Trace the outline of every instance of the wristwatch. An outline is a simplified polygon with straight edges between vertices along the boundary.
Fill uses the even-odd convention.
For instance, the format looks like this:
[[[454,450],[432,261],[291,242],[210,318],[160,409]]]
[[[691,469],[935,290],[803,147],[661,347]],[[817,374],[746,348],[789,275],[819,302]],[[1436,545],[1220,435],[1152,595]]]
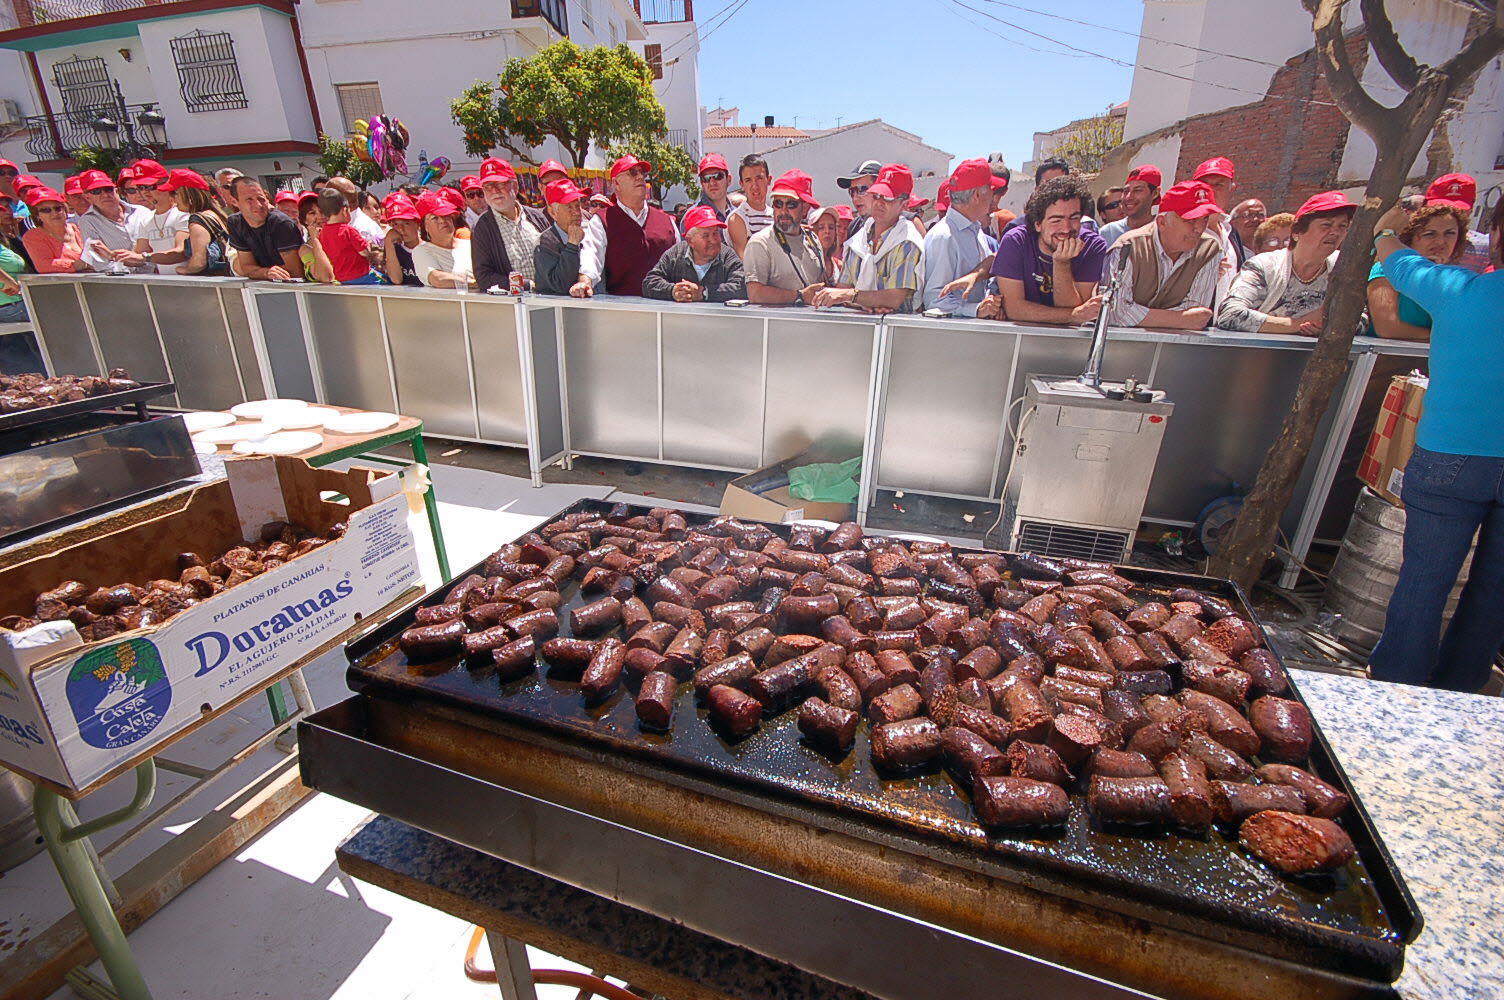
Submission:
[[[1385,237],[1397,237],[1396,231],[1391,228],[1386,228],[1375,234],[1374,239],[1375,242]]]

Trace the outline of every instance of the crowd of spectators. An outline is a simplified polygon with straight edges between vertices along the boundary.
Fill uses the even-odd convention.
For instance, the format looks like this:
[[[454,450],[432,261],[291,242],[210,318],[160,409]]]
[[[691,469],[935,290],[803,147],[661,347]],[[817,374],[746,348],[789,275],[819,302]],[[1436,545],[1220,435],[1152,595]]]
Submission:
[[[523,204],[513,164],[493,156],[476,173],[436,189],[403,184],[381,199],[345,177],[315,178],[309,190],[268,192],[257,179],[227,167],[210,177],[143,158],[111,176],[95,168],[67,178],[61,193],[0,159],[0,322],[26,318],[17,276],[29,272],[157,273],[342,284],[385,284],[567,295],[645,296],[682,302],[743,300],[760,305],[833,307],[1069,325],[1095,320],[1109,275],[1119,283],[1107,320],[1117,326],[1316,335],[1322,328],[1329,281],[1357,206],[1338,190],[1314,194],[1291,212],[1272,212],[1260,198],[1239,198],[1236,166],[1227,157],[1213,157],[1172,185],[1152,163],[1135,165],[1123,183],[1094,196],[1086,178],[1057,158],[1040,163],[1022,217],[1000,207],[1012,177],[999,158],[963,160],[941,184],[934,202],[918,197],[907,165],[866,160],[837,180],[851,204],[820,205],[810,176],[795,168],[775,178],[761,155],[747,155],[734,168],[713,152],[698,164],[699,199],[670,213],[652,199],[653,164],[628,155],[610,165],[608,196],[577,186],[562,163],[550,160],[538,168],[543,207]],[[1488,236],[1470,228],[1477,184],[1467,175],[1448,174],[1402,202],[1408,221],[1396,238],[1431,261],[1481,271],[1498,264],[1500,211],[1495,209]],[[1432,324],[1426,308],[1397,291],[1377,262],[1368,277],[1366,332],[1381,337],[1426,340]]]

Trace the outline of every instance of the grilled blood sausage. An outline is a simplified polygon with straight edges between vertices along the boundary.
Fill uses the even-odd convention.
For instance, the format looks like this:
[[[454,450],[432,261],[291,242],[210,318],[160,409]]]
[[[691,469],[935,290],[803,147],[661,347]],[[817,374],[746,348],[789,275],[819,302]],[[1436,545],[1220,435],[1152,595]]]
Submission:
[[[623,616],[623,607],[621,602],[614,597],[608,596],[591,603],[574,608],[570,613],[570,630],[577,635],[588,635],[602,632],[620,623]]]
[[[850,749],[854,741],[859,718],[856,712],[831,704],[818,697],[811,697],[805,701],[798,716],[797,725],[801,733],[810,741],[826,749],[844,752]]]
[[[1265,764],[1257,769],[1256,774],[1261,782],[1289,786],[1301,793],[1308,814],[1333,820],[1350,806],[1350,798],[1339,789],[1300,768],[1285,764]]]
[[[635,710],[641,724],[646,727],[662,730],[670,729],[678,680],[671,673],[655,671],[643,678],[635,703]]]
[[[1259,785],[1215,780],[1211,785],[1213,808],[1216,821],[1223,823],[1236,823],[1258,812],[1272,809],[1303,814],[1306,810],[1303,798],[1297,789],[1284,785],[1266,784]]]
[[[933,760],[940,754],[942,747],[941,731],[931,720],[920,717],[874,727],[870,733],[872,760],[882,770],[899,770],[923,765]]]
[[[1073,779],[1064,763],[1055,751],[1044,745],[1019,740],[1012,743],[1005,753],[1013,776],[1048,782],[1067,788]]]
[[[1161,779],[1152,777],[1136,778],[1119,778],[1095,776],[1090,779],[1087,796],[1088,808],[1102,822],[1136,825],[1165,823],[1172,819],[1169,788]]]
[[[1088,766],[1089,774],[1107,777],[1156,777],[1158,772],[1154,764],[1144,755],[1136,752],[1115,750],[1104,747],[1096,751]]]
[[[1310,715],[1303,705],[1291,700],[1267,695],[1256,700],[1249,708],[1249,720],[1262,742],[1262,756],[1273,761],[1285,763],[1298,763],[1308,756],[1313,736]]]
[[[1240,658],[1239,667],[1253,678],[1253,694],[1282,694],[1288,690],[1288,679],[1278,660],[1272,652],[1265,648],[1251,649]]]
[[[602,701],[615,691],[620,682],[626,655],[626,645],[616,638],[610,637],[598,641],[593,655],[582,676],[580,684],[582,694],[591,702]]]
[[[400,636],[399,645],[407,659],[412,662],[426,662],[458,654],[467,633],[463,621],[457,619],[430,625],[418,626],[405,630]]]
[[[737,737],[743,737],[755,731],[759,727],[762,714],[762,703],[755,698],[735,688],[725,685],[716,685],[707,690],[706,701],[710,719],[731,735]]]
[[[1249,851],[1282,873],[1293,875],[1327,871],[1341,867],[1355,856],[1356,848],[1347,833],[1331,819],[1297,814],[1286,811],[1268,810],[1254,815],[1243,821],[1239,831],[1239,840]]]
[[[942,730],[942,747],[947,765],[965,783],[969,785],[979,777],[1008,774],[1010,766],[1008,758],[990,742],[968,729],[952,726]]]
[[[491,654],[500,681],[505,682],[517,679],[531,674],[535,667],[536,642],[530,635],[493,650]]]
[[[1204,830],[1210,826],[1213,815],[1211,792],[1205,766],[1195,757],[1179,753],[1172,753],[1159,761],[1159,772],[1169,791],[1169,805],[1172,818],[1177,825],[1190,830]]]
[[[1065,823],[1069,815],[1070,803],[1066,791],[1056,784],[1013,776],[984,776],[976,779],[973,790],[973,805],[979,819],[986,825],[1001,827],[1033,827],[1058,826]]]

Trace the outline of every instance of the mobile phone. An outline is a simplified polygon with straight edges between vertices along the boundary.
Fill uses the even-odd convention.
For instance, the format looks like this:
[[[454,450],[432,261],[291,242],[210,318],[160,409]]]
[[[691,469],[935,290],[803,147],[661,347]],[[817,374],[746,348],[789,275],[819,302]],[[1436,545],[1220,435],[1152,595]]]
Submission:
[[[749,304],[749,300],[743,299],[733,299],[731,300],[726,300],[723,304],[728,307],[737,308],[743,307]]]

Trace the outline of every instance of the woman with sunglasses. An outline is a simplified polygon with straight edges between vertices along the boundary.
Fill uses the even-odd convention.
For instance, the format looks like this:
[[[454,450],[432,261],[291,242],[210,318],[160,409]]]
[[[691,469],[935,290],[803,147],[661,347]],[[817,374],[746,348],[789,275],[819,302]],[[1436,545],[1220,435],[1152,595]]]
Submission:
[[[67,220],[67,209],[63,196],[53,189],[42,187],[28,191],[28,205],[37,224],[23,234],[23,242],[39,273],[67,273],[92,271],[92,267],[81,258],[85,250],[82,233],[77,225]]]

